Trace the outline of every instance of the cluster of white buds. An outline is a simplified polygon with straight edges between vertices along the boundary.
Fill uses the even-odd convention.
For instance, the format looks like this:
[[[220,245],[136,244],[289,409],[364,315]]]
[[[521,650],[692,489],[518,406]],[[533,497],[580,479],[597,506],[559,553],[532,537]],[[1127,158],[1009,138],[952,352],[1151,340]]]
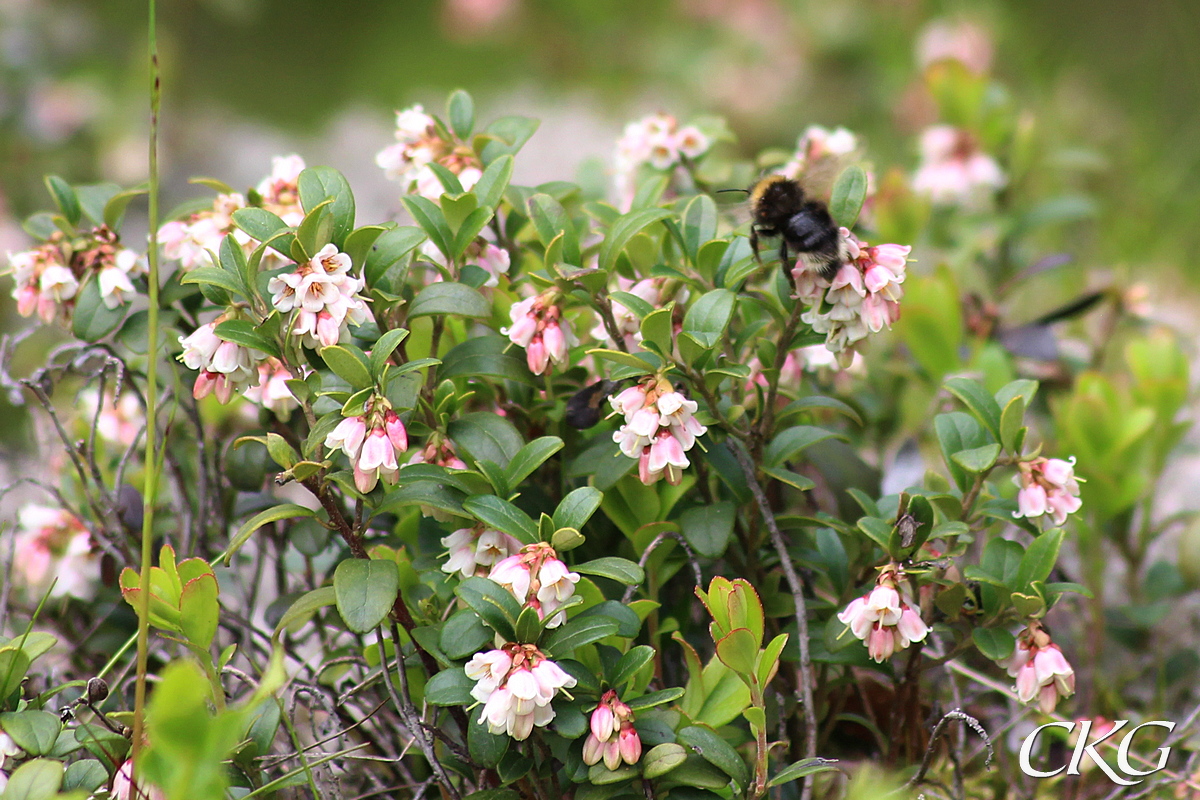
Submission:
[[[221,242],[226,235],[232,235],[235,241],[247,254],[253,249],[253,239],[235,226],[232,217],[235,211],[247,206],[245,198],[241,193],[218,194],[211,208],[192,214],[184,220],[170,221],[161,226],[158,232],[158,241],[166,258],[179,261],[181,267],[186,271],[205,266],[215,266]]]
[[[64,260],[62,249],[51,241],[33,249],[8,256],[15,283],[12,295],[16,301],[19,315],[27,317],[35,313],[46,323],[67,319],[69,310],[79,289],[79,283],[74,273]]]
[[[465,665],[466,675],[477,682],[470,694],[484,705],[478,722],[487,724],[489,732],[494,734],[505,733],[518,741],[528,738],[535,726],[545,726],[555,718],[555,712],[550,702],[561,691],[575,686],[576,680],[538,650],[535,645],[508,643],[501,648],[478,653]]]
[[[449,550],[449,559],[441,566],[442,571],[451,574],[460,573],[463,578],[474,576],[486,576],[490,569],[499,562],[518,552],[522,546],[513,536],[477,524],[474,528],[461,528],[442,538],[440,543]]]
[[[948,125],[936,125],[925,130],[920,139],[921,162],[912,179],[912,188],[916,193],[927,195],[935,204],[972,206],[1006,184],[1006,177],[995,159],[983,152],[971,132]]]
[[[221,403],[228,403],[235,389],[244,391],[260,381],[258,363],[266,357],[261,353],[233,342],[222,339],[215,334],[215,327],[229,316],[224,314],[216,319],[199,327],[188,337],[179,337],[179,341],[185,350],[177,357],[190,369],[199,370],[193,389],[194,398],[199,399],[214,392]]]
[[[1010,677],[1016,678],[1016,690],[1020,701],[1027,704],[1036,701],[1042,712],[1048,714],[1053,711],[1059,699],[1073,694],[1075,689],[1074,671],[1065,658],[1060,648],[1052,642],[1050,636],[1037,621],[1032,621],[1019,636],[1012,656],[999,664],[1007,670]]]
[[[882,570],[874,588],[867,594],[852,601],[838,616],[855,636],[866,643],[870,657],[879,663],[891,657],[893,653],[908,647],[911,643],[924,640],[929,630],[917,611],[903,572],[898,565],[892,564]]]
[[[633,713],[628,705],[620,701],[615,690],[610,689],[601,696],[599,704],[589,718],[589,733],[583,746],[583,760],[585,764],[592,765],[602,761],[609,770],[615,770],[622,761],[630,765],[637,763],[642,753],[642,743],[633,723]]]
[[[848,368],[854,357],[853,345],[869,335],[892,325],[899,317],[907,259],[911,246],[888,244],[869,246],[842,227],[839,231],[847,258],[831,280],[826,280],[800,260],[792,272],[796,290],[795,297],[811,307],[801,317],[815,332],[826,334],[826,346],[829,351],[838,355],[841,366]]]
[[[647,486],[664,477],[672,486],[682,482],[682,470],[691,465],[686,453],[708,429],[694,417],[699,405],[675,390],[670,381],[663,377],[655,377],[629,388],[610,398],[610,403],[616,412],[624,415],[626,421],[612,437],[626,456],[638,459],[638,478]]]
[[[525,546],[517,553],[497,561],[488,574],[488,578],[505,588],[521,603],[535,609],[547,628],[559,627],[566,618],[565,602],[575,593],[575,585],[580,579],[579,574],[571,571],[557,556],[555,549],[547,543],[536,543]]]
[[[255,385],[245,389],[243,393],[247,400],[271,411],[281,420],[285,419],[298,405],[287,383],[295,377],[277,358],[269,357],[258,364],[259,382]]]
[[[338,251],[335,245],[327,244],[308,261],[297,265],[294,271],[273,277],[268,284],[273,306],[282,314],[296,313],[293,333],[302,336],[304,345],[314,348],[334,345],[347,335],[350,322],[360,326],[372,318],[364,299],[359,293],[365,287],[365,280],[348,274],[352,264],[351,257]]]
[[[443,186],[429,165],[436,162],[455,174],[464,190],[469,191],[482,175],[482,164],[472,148],[460,142],[443,138],[433,117],[425,113],[421,104],[397,112],[395,137],[398,141],[377,154],[376,162],[388,178],[400,182],[406,193],[415,192],[431,200],[438,201],[444,192]]]
[[[664,113],[658,113],[626,125],[622,137],[618,140],[615,162],[616,184],[622,210],[628,211],[636,189],[635,181],[638,168],[646,163],[659,170],[671,169],[681,163],[682,159],[697,159],[712,147],[709,138],[694,125],[680,127],[675,117]]]
[[[578,342],[568,322],[562,318],[561,308],[555,304],[556,293],[548,292],[514,303],[510,309],[511,326],[501,329],[501,333],[507,335],[513,343],[525,348],[528,367],[535,374],[544,374],[551,364],[564,365],[568,363],[569,349]]]
[[[366,404],[363,414],[344,418],[328,435],[324,443],[327,448],[344,452],[352,464],[356,488],[363,493],[372,492],[381,478],[385,483],[394,484],[398,480],[399,466],[397,455],[408,450],[407,430],[385,397],[375,395]]]
[[[1039,457],[1018,463],[1018,473],[1013,480],[1020,488],[1018,492],[1018,510],[1012,515],[1016,518],[1035,518],[1047,513],[1051,516],[1055,525],[1062,525],[1070,514],[1078,511],[1081,506],[1079,480],[1074,474],[1075,457],[1066,460]]]
[[[100,576],[100,557],[94,550],[90,533],[76,517],[64,510],[29,503],[21,509],[18,516],[19,529],[14,542],[12,574],[15,583],[23,588],[31,599],[39,599],[49,589],[49,598],[72,597],[88,600],[94,595]]]

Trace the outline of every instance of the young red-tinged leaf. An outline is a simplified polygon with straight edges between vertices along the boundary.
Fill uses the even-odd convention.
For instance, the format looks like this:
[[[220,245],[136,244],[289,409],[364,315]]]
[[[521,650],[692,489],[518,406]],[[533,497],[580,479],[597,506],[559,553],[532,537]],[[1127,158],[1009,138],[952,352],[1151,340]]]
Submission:
[[[752,632],[745,628],[737,628],[732,630],[724,637],[716,642],[716,655],[728,667],[748,679],[753,676],[755,663],[758,653],[758,642]]]

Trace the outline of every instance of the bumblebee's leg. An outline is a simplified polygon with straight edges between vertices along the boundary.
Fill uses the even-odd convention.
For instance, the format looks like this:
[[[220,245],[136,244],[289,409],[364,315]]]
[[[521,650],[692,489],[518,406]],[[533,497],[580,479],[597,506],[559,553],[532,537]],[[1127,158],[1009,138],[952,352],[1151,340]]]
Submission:
[[[780,246],[780,254],[781,268],[792,292],[794,295],[796,288],[792,268],[789,259],[788,244],[786,238],[783,238]]]
[[[750,229],[749,242],[753,252],[756,261],[761,268],[762,262],[758,245],[758,230],[756,226],[752,225]]]

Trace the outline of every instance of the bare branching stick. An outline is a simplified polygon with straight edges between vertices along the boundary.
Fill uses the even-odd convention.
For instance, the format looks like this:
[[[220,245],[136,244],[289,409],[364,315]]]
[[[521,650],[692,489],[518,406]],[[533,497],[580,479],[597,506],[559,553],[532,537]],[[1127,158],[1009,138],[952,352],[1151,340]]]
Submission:
[[[695,585],[702,586],[702,573],[696,555],[687,541],[679,532],[667,530],[661,533],[650,543],[638,561],[638,565],[644,569],[655,549],[668,539],[673,539],[677,541],[686,553],[687,559],[692,571]],[[622,604],[628,604],[633,596],[636,586],[628,586],[622,598]]]
[[[792,562],[785,541],[749,456],[739,444],[731,441],[729,446],[739,463],[757,503],[780,561],[795,604],[795,615],[798,628],[797,635],[800,658],[798,668],[799,697],[803,707],[805,734],[804,758],[816,758],[817,725],[812,690],[812,666],[809,644],[806,604],[803,592],[803,583]],[[804,779],[802,800],[810,800],[812,793],[811,775]]]

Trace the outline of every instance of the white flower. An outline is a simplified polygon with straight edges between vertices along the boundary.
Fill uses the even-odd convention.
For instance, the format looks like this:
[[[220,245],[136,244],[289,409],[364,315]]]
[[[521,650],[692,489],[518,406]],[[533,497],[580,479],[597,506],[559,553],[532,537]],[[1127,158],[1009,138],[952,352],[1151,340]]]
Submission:
[[[544,726],[554,719],[555,714],[551,702],[560,691],[575,686],[576,680],[547,658],[533,645],[510,643],[499,649],[477,654],[465,667],[466,674],[477,682],[471,695],[484,705],[478,722],[487,724],[489,731],[494,734],[505,733],[517,740],[527,739],[535,726]]]

